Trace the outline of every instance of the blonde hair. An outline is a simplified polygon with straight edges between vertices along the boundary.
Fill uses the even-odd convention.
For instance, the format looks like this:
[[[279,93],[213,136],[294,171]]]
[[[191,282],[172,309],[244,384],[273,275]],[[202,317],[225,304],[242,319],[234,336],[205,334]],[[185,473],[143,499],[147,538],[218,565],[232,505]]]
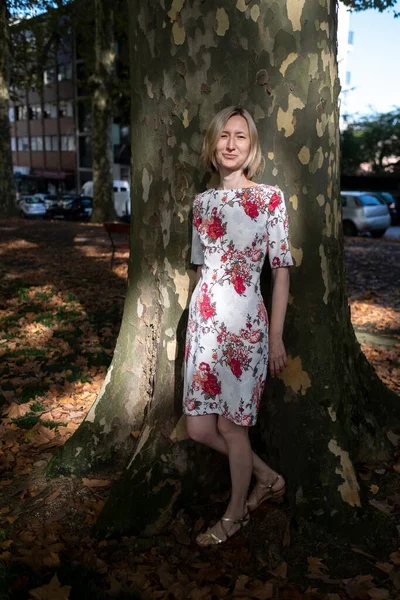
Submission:
[[[203,143],[202,152],[202,159],[205,166],[212,171],[218,172],[218,165],[216,161],[216,148],[224,128],[228,120],[232,117],[238,115],[242,117],[246,120],[248,126],[250,139],[250,152],[243,169],[246,176],[251,179],[257,173],[263,170],[263,162],[257,129],[254,121],[249,112],[245,109],[240,107],[231,106],[222,110],[214,116],[206,132]]]

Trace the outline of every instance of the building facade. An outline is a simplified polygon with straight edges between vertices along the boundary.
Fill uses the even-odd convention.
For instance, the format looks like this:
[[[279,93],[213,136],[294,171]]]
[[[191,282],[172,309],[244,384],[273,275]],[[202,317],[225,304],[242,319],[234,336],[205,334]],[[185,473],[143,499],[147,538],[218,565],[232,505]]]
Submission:
[[[11,102],[9,108],[9,115],[11,130],[11,140],[14,174],[18,193],[60,193],[68,191],[79,193],[83,184],[92,179],[91,111],[91,101],[88,89],[83,60],[70,44],[71,48],[58,53],[43,72],[43,81],[38,88],[12,94],[19,98]],[[122,152],[124,136],[129,138],[129,127],[112,124],[112,139],[114,160],[113,171],[114,179],[130,180],[129,156],[130,152]]]

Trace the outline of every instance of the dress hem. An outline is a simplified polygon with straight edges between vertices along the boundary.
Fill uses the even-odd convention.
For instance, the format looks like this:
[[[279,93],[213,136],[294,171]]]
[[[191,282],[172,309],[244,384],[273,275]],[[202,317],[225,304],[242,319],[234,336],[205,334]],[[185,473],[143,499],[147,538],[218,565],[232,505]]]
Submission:
[[[257,421],[257,418],[254,422],[254,420],[248,425],[243,424],[243,422],[238,422],[232,418],[231,418],[222,412],[215,410],[200,415],[198,414],[193,414],[193,411],[186,411],[184,408],[183,413],[183,414],[187,416],[205,416],[213,414],[225,417],[228,420],[236,424],[237,425],[245,427],[251,427],[256,425]]]

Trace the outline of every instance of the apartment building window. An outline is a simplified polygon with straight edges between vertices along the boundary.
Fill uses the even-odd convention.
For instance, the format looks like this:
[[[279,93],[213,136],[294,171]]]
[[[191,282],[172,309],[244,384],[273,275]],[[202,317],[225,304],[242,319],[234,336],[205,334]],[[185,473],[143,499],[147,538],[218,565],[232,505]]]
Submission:
[[[9,109],[9,120],[10,122],[14,122],[15,120],[15,111],[14,106],[10,106]]]
[[[15,107],[15,120],[19,120],[17,121],[23,120],[27,120],[28,116],[28,112],[27,107],[26,105],[19,105]]]
[[[70,101],[60,101],[58,111],[59,117],[72,117],[73,115],[73,109],[72,102]]]
[[[12,152],[15,152],[17,147],[16,146],[16,139],[15,137],[11,137],[11,148]]]
[[[58,81],[60,82],[66,80],[71,80],[72,78],[72,66],[71,62],[66,64],[60,64],[58,67]]]
[[[29,141],[28,137],[18,137],[17,140],[18,151],[28,152],[29,150]]]
[[[46,85],[50,85],[56,83],[56,70],[54,67],[50,67],[43,72],[43,76],[44,84]]]
[[[61,135],[61,150],[64,151],[69,151],[74,152],[75,150],[75,140],[74,136],[68,135]]]
[[[41,106],[40,104],[36,104],[34,105],[30,105],[28,111],[29,109],[29,119],[33,120],[37,120],[41,119],[41,115],[42,111]]]
[[[45,150],[48,151],[58,151],[58,140],[57,136],[45,136]]]
[[[34,136],[32,137],[31,138],[31,147],[32,151],[43,151],[43,138],[40,136]]]
[[[44,108],[44,118],[47,119],[53,118],[57,118],[57,104],[55,103],[45,103]]]

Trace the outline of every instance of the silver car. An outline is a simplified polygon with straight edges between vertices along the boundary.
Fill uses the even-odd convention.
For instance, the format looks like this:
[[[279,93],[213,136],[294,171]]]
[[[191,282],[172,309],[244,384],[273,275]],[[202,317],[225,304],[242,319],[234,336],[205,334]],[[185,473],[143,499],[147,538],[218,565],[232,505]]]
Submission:
[[[343,231],[344,235],[354,236],[360,233],[368,232],[374,237],[382,237],[391,224],[391,218],[387,204],[382,201],[372,193],[355,191],[342,191],[341,194],[343,225]]]
[[[30,196],[22,196],[19,201],[18,207],[20,216],[24,218],[35,217],[44,217],[46,214],[46,206],[43,200],[37,196],[34,195]]]

